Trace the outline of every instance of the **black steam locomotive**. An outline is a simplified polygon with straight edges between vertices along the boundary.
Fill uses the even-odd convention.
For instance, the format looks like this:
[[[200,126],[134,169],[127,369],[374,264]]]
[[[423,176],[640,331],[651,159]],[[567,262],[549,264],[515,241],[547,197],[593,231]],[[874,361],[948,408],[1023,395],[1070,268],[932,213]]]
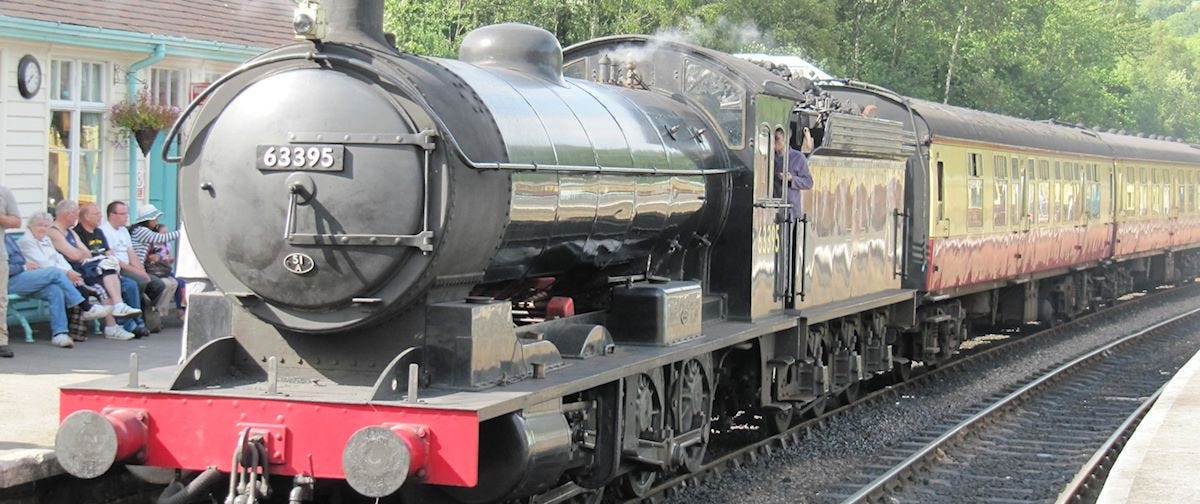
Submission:
[[[64,469],[80,477],[96,477],[117,463],[202,472],[186,493],[229,475],[229,499],[264,499],[281,476],[291,477],[294,502],[309,500],[322,481],[344,481],[364,496],[475,503],[539,496],[547,503],[617,485],[637,496],[663,474],[692,470],[701,463],[713,433],[752,415],[774,431],[838,398],[853,397],[861,381],[884,373],[904,378],[914,362],[935,362],[955,351],[971,320],[1022,321],[1068,316],[1088,306],[1101,287],[1061,288],[1105,268],[1162,281],[1195,271],[1157,266],[1175,251],[1142,255],[1125,264],[1103,256],[1066,267],[1050,262],[984,282],[933,275],[957,260],[939,223],[953,213],[947,172],[967,168],[940,143],[954,137],[955,111],[856,84],[793,82],[752,63],[699,47],[638,36],[603,38],[563,50],[545,30],[515,23],[485,27],[466,36],[457,61],[400,54],[382,33],[382,0],[301,3],[295,19],[300,42],[259,55],[213,84],[185,113],[170,136],[180,136],[180,205],[196,252],[219,291],[190,297],[186,361],[177,369],[64,389],[57,449]],[[817,146],[810,159],[815,185],[792,220],[771,143],[778,129],[797,147],[804,127],[815,133]],[[986,123],[956,137],[987,144]],[[867,103],[880,108],[877,118],[857,113]],[[997,124],[1040,124],[988,115]],[[1153,150],[1190,148],[1145,140]],[[1197,155],[1174,163],[1198,167]]]

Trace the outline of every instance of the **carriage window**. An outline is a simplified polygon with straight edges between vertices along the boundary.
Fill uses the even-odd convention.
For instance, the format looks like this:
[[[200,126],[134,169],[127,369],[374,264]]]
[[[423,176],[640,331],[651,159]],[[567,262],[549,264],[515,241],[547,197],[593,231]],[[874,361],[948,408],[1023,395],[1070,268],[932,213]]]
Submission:
[[[1188,186],[1187,190],[1188,212],[1196,212],[1195,192],[1196,186],[1196,180],[1195,173],[1190,173],[1188,176]]]
[[[945,220],[944,188],[945,179],[944,176],[944,162],[940,161],[937,161],[936,168],[936,180],[937,186],[936,190],[938,211],[938,220]]]
[[[1187,176],[1183,173],[1179,173],[1179,174],[1176,190],[1177,196],[1177,201],[1176,205],[1183,212],[1186,208],[1186,183],[1185,178]]]
[[[726,144],[732,148],[741,148],[743,144],[745,97],[745,90],[727,77],[691,61],[686,61],[684,75],[685,87],[684,92],[686,97],[698,104],[718,127]]]
[[[972,178],[968,180],[968,198],[967,223],[969,227],[980,227],[983,223],[983,180],[978,178]]]
[[[1031,159],[1027,161],[1025,177],[1023,179],[1023,190],[1025,197],[1025,214],[1031,223],[1036,220],[1036,197],[1037,187],[1036,178],[1035,161]]]
[[[1125,192],[1125,210],[1127,214],[1133,214],[1135,209],[1136,193],[1134,182],[1134,169],[1130,167],[1131,168],[1126,168],[1124,176]]]
[[[1007,169],[1008,169],[1008,160],[1003,156],[995,156],[994,160],[995,186],[995,191],[993,201],[993,226],[1000,227],[1007,225],[1008,221],[1007,212],[1009,203],[1008,192],[1009,185]]]
[[[982,158],[980,154],[976,153],[970,153],[968,156],[968,175],[972,177],[982,177]]]
[[[1138,204],[1138,215],[1147,215],[1149,211],[1149,203],[1150,191],[1148,186],[1149,180],[1148,170],[1145,167],[1139,168],[1139,178],[1140,182]]]
[[[1086,178],[1087,178],[1085,195],[1086,201],[1087,214],[1090,219],[1094,219],[1100,216],[1101,197],[1098,173],[1098,166],[1095,164],[1088,164],[1086,171]]]

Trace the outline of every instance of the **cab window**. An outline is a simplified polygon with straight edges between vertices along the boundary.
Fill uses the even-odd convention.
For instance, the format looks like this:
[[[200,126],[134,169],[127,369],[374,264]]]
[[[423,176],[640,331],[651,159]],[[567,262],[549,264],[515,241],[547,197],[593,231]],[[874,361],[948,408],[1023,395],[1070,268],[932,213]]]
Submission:
[[[568,77],[580,79],[584,79],[587,78],[587,58],[579,58],[568,63],[563,66],[563,73],[564,77]]]
[[[722,138],[730,148],[743,148],[746,91],[742,87],[727,77],[713,70],[692,61],[686,61],[684,75],[684,94],[701,108],[718,127]]]

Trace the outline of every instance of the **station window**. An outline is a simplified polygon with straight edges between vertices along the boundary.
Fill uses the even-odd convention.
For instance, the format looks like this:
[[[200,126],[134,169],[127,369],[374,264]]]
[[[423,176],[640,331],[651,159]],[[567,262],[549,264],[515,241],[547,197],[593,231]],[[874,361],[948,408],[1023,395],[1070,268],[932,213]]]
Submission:
[[[150,77],[149,88],[150,95],[156,104],[178,107],[186,106],[186,101],[184,95],[182,74],[180,70],[157,68],[152,68]]]
[[[62,199],[73,199],[80,202],[102,202],[102,187],[105,113],[107,108],[103,100],[106,83],[106,64],[76,60],[52,59],[50,65],[50,120],[48,130],[48,185],[47,206],[50,210]]]

